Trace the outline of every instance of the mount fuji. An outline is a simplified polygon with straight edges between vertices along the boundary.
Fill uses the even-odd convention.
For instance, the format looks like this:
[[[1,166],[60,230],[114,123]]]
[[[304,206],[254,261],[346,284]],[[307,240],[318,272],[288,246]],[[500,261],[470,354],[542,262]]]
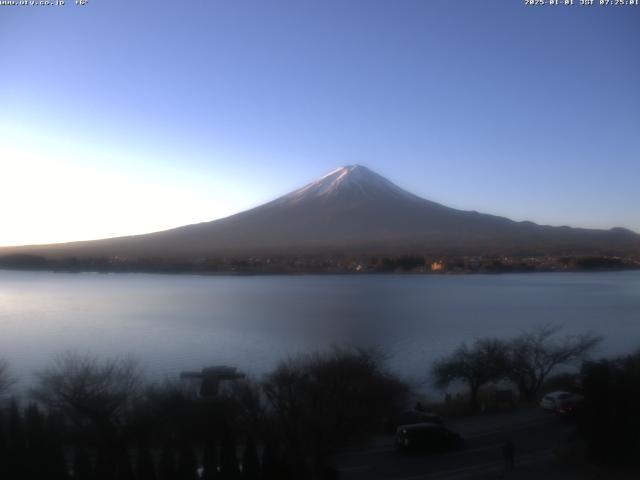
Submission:
[[[364,166],[352,165],[336,169],[312,183],[263,205],[225,218],[149,234],[92,241],[37,246],[2,248],[0,254],[26,253],[51,257],[79,257],[116,256],[124,258],[195,258],[225,256],[370,254],[402,255],[406,254],[461,255],[509,254],[514,255],[616,254],[640,252],[640,235],[622,228],[607,230],[544,226],[528,222],[517,222],[503,217],[454,209],[419,197],[402,189]]]

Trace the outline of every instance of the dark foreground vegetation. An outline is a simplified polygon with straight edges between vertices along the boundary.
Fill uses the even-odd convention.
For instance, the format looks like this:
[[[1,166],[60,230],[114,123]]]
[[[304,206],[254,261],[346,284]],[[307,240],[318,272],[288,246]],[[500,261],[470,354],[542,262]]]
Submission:
[[[588,456],[592,461],[609,465],[631,465],[640,466],[640,351],[634,354],[613,359],[585,363],[582,368],[585,402],[584,408],[579,414],[579,426],[583,437],[587,440]]]
[[[632,256],[592,255],[569,254],[558,256],[510,256],[500,255],[468,256],[398,255],[326,255],[200,258],[194,259],[99,257],[85,257],[47,258],[43,256],[27,254],[0,255],[0,268],[23,270],[45,270],[67,272],[122,272],[243,274],[247,275],[262,274],[296,274],[313,273],[317,274],[372,273],[513,273],[567,271],[596,271],[640,269],[640,258]]]
[[[260,382],[245,380],[233,382],[215,395],[203,397],[184,383],[169,381],[159,384],[145,385],[136,362],[124,359],[102,361],[75,354],[62,355],[49,369],[41,372],[28,404],[11,401],[0,418],[0,477],[16,480],[47,479],[143,480],[232,479],[278,479],[337,478],[337,473],[326,461],[327,456],[341,448],[356,443],[381,430],[384,418],[400,410],[407,403],[409,388],[383,368],[376,352],[336,348],[327,353],[309,355],[283,362]],[[5,391],[9,385],[5,364],[2,375]]]
[[[173,380],[147,384],[136,361],[121,358],[100,360],[88,356],[68,353],[57,358],[50,367],[38,373],[36,384],[27,398],[12,398],[12,380],[7,363],[0,362],[0,397],[5,398],[0,409],[0,477],[15,480],[179,480],[214,479],[334,479],[340,476],[331,463],[332,455],[346,448],[364,444],[372,436],[388,430],[388,425],[414,405],[422,411],[433,406],[419,403],[408,385],[384,368],[381,356],[375,351],[336,347],[326,352],[311,354],[288,360],[259,380],[245,379],[229,381],[206,394],[188,382]],[[640,354],[596,362],[584,359],[600,340],[592,335],[562,337],[554,327],[543,327],[509,340],[486,338],[460,347],[432,367],[433,382],[443,387],[459,381],[468,387],[464,397],[472,414],[482,410],[482,390],[493,383],[516,392],[512,402],[532,405],[550,386],[550,376],[560,365],[583,365],[571,377],[576,389],[585,396],[584,406],[571,417],[589,448],[590,460],[612,464],[637,464],[640,445]],[[448,402],[434,407],[446,416]]]

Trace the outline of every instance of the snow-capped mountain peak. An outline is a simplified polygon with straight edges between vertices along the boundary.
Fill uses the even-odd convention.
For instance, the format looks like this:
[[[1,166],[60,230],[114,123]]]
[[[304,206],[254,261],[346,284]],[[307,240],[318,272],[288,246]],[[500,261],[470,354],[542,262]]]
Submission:
[[[361,165],[347,165],[336,169],[328,173],[317,180],[283,197],[282,200],[287,203],[296,203],[310,199],[327,198],[341,195],[345,196],[369,198],[376,197],[401,197],[414,200],[418,197],[402,189],[380,175]]]

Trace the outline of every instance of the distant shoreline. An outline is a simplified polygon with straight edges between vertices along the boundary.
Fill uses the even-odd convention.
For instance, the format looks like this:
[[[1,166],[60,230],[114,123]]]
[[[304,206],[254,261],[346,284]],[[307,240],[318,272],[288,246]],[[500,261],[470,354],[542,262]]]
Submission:
[[[195,261],[156,259],[125,260],[104,258],[68,259],[51,259],[30,255],[11,255],[0,257],[0,270],[63,273],[143,273],[148,274],[222,276],[347,275],[351,276],[366,275],[492,275],[512,273],[547,273],[616,272],[640,270],[640,260],[628,257],[589,256],[535,257],[450,257],[439,261],[418,256],[376,257],[346,258],[284,257],[264,259],[211,259]]]

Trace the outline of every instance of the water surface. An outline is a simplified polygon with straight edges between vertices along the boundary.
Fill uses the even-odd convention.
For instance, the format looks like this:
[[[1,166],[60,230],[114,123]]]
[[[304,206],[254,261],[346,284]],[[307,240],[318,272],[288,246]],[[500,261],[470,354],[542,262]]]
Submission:
[[[434,276],[424,275],[311,276],[262,276],[250,277],[126,274],[82,274],[0,271],[0,356],[8,359],[25,384],[33,378],[33,372],[46,366],[56,353],[71,350],[102,355],[132,354],[140,359],[150,376],[159,377],[214,364],[231,364],[258,376],[287,356],[327,347],[333,343],[380,347],[389,357],[389,367],[417,381],[425,380],[432,360],[451,351],[458,343],[486,335],[510,337],[538,324],[550,322],[562,325],[567,335],[591,331],[605,336],[599,355],[628,352],[640,346],[640,272]]]

